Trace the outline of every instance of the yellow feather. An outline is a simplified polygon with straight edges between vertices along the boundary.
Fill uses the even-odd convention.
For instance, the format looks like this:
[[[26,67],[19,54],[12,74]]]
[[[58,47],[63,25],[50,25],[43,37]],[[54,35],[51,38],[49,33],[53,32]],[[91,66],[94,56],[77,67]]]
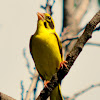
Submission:
[[[54,73],[56,73],[59,68],[60,64],[62,60],[62,54],[61,52],[62,48],[61,44],[60,39],[55,31],[55,27],[52,26],[53,25],[55,26],[52,17],[48,14],[47,13],[43,14],[39,13],[38,17],[39,21],[38,19],[37,29],[34,35],[33,34],[30,40],[30,51],[36,66],[36,68],[38,71],[43,80],[49,81]],[[56,87],[51,94],[50,98],[52,99],[50,100],[62,100],[62,97],[60,91],[60,85]],[[49,17],[51,18],[48,18]]]

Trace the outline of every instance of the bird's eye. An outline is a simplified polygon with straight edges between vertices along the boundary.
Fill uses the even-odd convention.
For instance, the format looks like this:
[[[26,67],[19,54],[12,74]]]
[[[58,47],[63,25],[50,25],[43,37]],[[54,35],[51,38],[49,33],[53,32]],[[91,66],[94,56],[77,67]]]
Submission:
[[[46,17],[50,20],[51,20],[51,17],[50,16]]]

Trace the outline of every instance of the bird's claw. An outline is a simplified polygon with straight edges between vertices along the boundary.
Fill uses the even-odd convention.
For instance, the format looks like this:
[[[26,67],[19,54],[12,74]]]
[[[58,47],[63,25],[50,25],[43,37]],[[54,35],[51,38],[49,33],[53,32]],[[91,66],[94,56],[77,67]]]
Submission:
[[[47,84],[51,81],[48,81],[44,80],[44,86],[47,87],[48,87]]]
[[[62,66],[62,69],[64,65],[69,71],[69,68],[67,66],[68,62],[66,61],[62,61],[60,64],[60,69]]]

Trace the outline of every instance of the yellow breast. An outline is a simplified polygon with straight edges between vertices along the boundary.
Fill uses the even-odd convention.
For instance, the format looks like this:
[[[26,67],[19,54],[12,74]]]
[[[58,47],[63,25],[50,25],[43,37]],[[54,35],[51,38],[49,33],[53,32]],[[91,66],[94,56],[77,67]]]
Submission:
[[[58,69],[61,61],[61,57],[58,44],[57,39],[53,33],[48,34],[44,33],[46,34],[37,34],[33,36],[32,45],[33,58],[35,62],[36,67],[38,71],[40,74],[41,76],[42,74],[43,79],[48,80],[50,80],[52,76],[55,72],[57,72]]]

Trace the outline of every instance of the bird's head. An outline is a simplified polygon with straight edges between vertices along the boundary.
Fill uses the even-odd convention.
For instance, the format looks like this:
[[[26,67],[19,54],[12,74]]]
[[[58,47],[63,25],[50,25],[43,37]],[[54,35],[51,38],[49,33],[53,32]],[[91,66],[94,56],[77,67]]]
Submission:
[[[38,18],[38,22],[37,26],[40,27],[41,27],[46,30],[53,30],[51,31],[55,30],[55,27],[53,19],[48,13],[40,13],[38,12],[37,14]]]

